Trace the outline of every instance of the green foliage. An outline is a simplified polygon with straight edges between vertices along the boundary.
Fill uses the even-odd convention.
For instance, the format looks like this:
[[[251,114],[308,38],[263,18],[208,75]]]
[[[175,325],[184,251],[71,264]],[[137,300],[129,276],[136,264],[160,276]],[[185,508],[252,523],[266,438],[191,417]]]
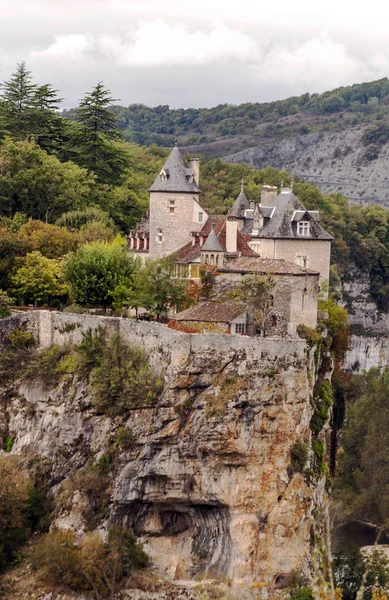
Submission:
[[[3,318],[7,317],[11,315],[10,306],[11,306],[13,302],[11,298],[7,293],[0,289],[0,319]]]
[[[118,590],[119,582],[134,569],[146,566],[148,558],[141,545],[136,543],[136,539],[132,532],[116,526],[110,528],[106,544],[98,533],[88,534],[81,543],[77,545],[74,532],[60,530],[51,532],[42,537],[36,546],[32,555],[32,566],[42,581],[52,585],[62,585],[76,591],[91,590],[95,598],[113,597]]]
[[[89,329],[82,333],[82,342],[75,347],[75,351],[77,354],[77,371],[83,378],[88,378],[93,369],[101,364],[103,353],[106,346],[105,331],[100,325],[96,331]]]
[[[108,213],[97,206],[91,206],[81,210],[76,210],[63,213],[56,221],[56,226],[65,227],[72,230],[78,230],[90,223],[100,223],[110,228],[114,229],[114,224]]]
[[[5,437],[3,445],[3,450],[6,452],[11,452],[13,445],[14,441],[13,437],[8,435],[8,436]]]
[[[10,331],[7,337],[7,341],[9,345],[12,350],[27,350],[32,348],[36,346],[36,341],[32,333],[22,329],[17,328]]]
[[[293,445],[291,452],[291,458],[290,467],[292,472],[296,472],[303,473],[306,464],[308,459],[309,453],[308,447],[305,442],[299,441]]]
[[[64,269],[66,278],[69,283],[72,299],[79,304],[110,306],[113,300],[112,291],[124,281],[130,277],[134,269],[135,261],[120,238],[111,243],[96,242],[82,246],[75,252],[70,254],[66,261]]]
[[[314,412],[310,423],[310,427],[314,435],[318,435],[328,420],[330,408],[332,404],[333,396],[330,382],[326,379],[322,384],[317,395],[313,398]]]
[[[349,347],[351,331],[348,321],[348,314],[346,309],[336,304],[332,295],[329,295],[328,299],[324,301],[319,301],[319,309],[328,313],[328,317],[324,321],[329,333],[331,340],[330,349],[336,359],[342,361]]]
[[[297,326],[297,332],[299,336],[300,337],[304,339],[311,345],[317,344],[321,339],[321,333],[315,329],[312,328],[307,326],[301,324]]]
[[[121,414],[127,414],[130,409],[154,404],[160,395],[163,386],[162,382],[152,371],[149,364],[148,357],[144,351],[138,348],[127,345],[119,335],[115,334],[111,338],[103,353],[100,365],[94,368],[90,375],[90,379],[93,396],[93,403],[99,412],[113,416]]]
[[[126,165],[125,153],[119,145],[115,144],[115,140],[121,139],[121,134],[116,124],[116,117],[108,108],[113,101],[109,90],[105,89],[102,83],[98,83],[91,92],[83,98],[75,112],[76,123],[70,128],[70,139],[67,150],[70,156],[75,163],[91,172],[95,173],[101,182],[107,184],[118,183]]]
[[[144,264],[137,263],[132,275],[128,280],[124,280],[112,291],[113,305],[116,311],[120,313],[125,308],[131,307],[137,310],[142,307],[146,309],[150,314],[155,315],[158,321],[166,318],[169,309],[173,308],[180,310],[185,300],[185,295],[188,282],[177,279],[171,278],[171,262],[167,259],[155,260],[146,260]]]
[[[0,190],[0,214],[9,216],[21,211],[34,219],[55,220],[65,211],[83,208],[93,200],[97,193],[95,178],[85,170],[70,162],[62,163],[54,156],[50,156],[35,143],[25,141],[15,142],[7,138],[0,146],[0,163],[1,167]]]
[[[24,378],[38,381],[48,388],[53,387],[58,384],[61,374],[72,372],[73,365],[68,357],[69,353],[69,349],[65,347],[55,345],[50,348],[43,351],[34,357],[32,359],[23,374]]]
[[[354,388],[353,393],[354,398],[348,398],[350,404],[347,410],[347,418],[342,435],[342,450],[339,456],[339,466],[334,488],[335,497],[343,502],[345,517],[365,520],[387,527],[389,526],[389,508],[385,490],[389,489],[389,471],[388,466],[389,444],[389,414],[387,404],[389,392],[389,368],[382,372],[378,369],[372,369],[367,373],[353,377]]]
[[[63,279],[62,264],[57,260],[47,258],[37,251],[33,251],[26,256],[22,261],[22,265],[17,269],[11,279],[14,289],[15,295],[25,304],[31,302],[35,305],[51,305],[54,299],[58,299],[67,295],[67,287]]]
[[[348,554],[338,554],[334,556],[333,566],[334,580],[335,586],[342,589],[342,596],[344,600],[355,600],[363,582],[363,578],[366,571],[366,576],[365,589],[363,595],[363,600],[371,600],[373,597],[373,590],[386,591],[389,583],[389,564],[387,559],[383,553],[379,551],[379,545],[371,556],[364,556],[359,549],[353,548]]]
[[[314,600],[314,596],[311,588],[309,587],[298,587],[293,589],[290,595],[290,600]]]
[[[119,426],[114,435],[109,439],[109,444],[115,448],[126,450],[132,448],[135,444],[137,440],[136,436],[134,435],[132,431],[125,426]]]
[[[39,488],[35,486],[33,479],[29,475],[20,458],[14,456],[0,457],[0,571],[18,558],[20,546],[27,540],[31,532],[37,525],[36,517],[41,518],[42,512],[37,506],[37,495]]]

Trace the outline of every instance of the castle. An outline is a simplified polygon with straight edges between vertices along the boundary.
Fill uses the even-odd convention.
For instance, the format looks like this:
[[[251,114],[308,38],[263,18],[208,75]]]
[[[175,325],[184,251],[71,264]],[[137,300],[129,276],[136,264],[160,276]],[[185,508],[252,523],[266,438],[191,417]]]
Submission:
[[[150,207],[147,215],[128,236],[129,247],[136,254],[153,259],[172,256],[176,276],[196,280],[200,279],[200,265],[205,264],[216,266],[219,277],[237,282],[243,275],[252,273],[272,275],[276,281],[274,297],[274,314],[282,315],[289,333],[294,332],[298,323],[314,327],[317,323],[317,305],[319,288],[329,279],[330,257],[332,236],[326,232],[320,224],[320,212],[306,210],[290,188],[281,187],[280,194],[275,186],[267,185],[262,186],[260,202],[249,201],[245,196],[243,181],[241,191],[228,215],[209,215],[200,202],[200,170],[199,159],[191,159],[187,165],[177,145],[172,151],[150,189]],[[221,324],[218,330],[228,333],[246,333],[244,311],[237,315],[225,302],[224,311],[219,304],[219,311],[208,303],[189,309],[174,319],[197,331],[206,331],[205,323],[213,322]]]

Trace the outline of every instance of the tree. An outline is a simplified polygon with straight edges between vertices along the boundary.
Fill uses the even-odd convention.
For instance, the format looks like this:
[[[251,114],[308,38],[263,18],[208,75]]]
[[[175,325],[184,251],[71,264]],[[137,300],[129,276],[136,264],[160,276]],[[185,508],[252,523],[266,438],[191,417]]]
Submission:
[[[101,81],[81,100],[76,112],[76,122],[72,127],[68,149],[70,158],[79,165],[88,169],[96,174],[100,182],[110,184],[118,182],[126,165],[125,154],[121,147],[114,143],[122,137],[116,122],[116,116],[107,108],[114,101],[109,90],[105,89]]]
[[[76,249],[80,243],[79,235],[65,228],[35,220],[29,220],[19,231],[19,237],[26,240],[31,246],[33,250],[38,251],[48,258],[59,258]]]
[[[234,290],[230,291],[230,296],[233,300],[244,303],[246,307],[248,318],[248,331],[249,335],[256,335],[259,331],[263,336],[264,330],[264,325],[265,319],[272,305],[273,300],[272,293],[275,283],[273,276],[256,275],[246,275]]]
[[[31,484],[30,480],[28,476],[21,467],[20,462],[16,457],[12,457],[0,458],[0,478],[1,482],[0,491],[0,571],[13,557],[14,553],[18,548],[28,537],[30,531],[28,521],[27,514],[29,503]]]
[[[9,81],[2,83],[2,88],[1,109],[3,125],[5,132],[18,140],[24,139],[33,133],[34,127],[34,119],[35,97],[37,86],[32,83],[31,72],[27,70],[25,62],[18,64],[16,70],[12,75]]]
[[[0,289],[0,319],[3,318],[7,317],[11,315],[10,307],[13,303],[11,298],[10,297],[7,293]]]
[[[57,260],[47,258],[37,251],[33,251],[27,255],[23,261],[22,266],[19,267],[11,278],[16,294],[22,302],[27,303],[32,302],[37,305],[51,304],[54,299],[62,298],[67,295],[68,288],[64,281],[62,267],[61,263]]]
[[[122,282],[128,285],[127,292],[123,285],[116,287],[113,292],[113,296],[115,299],[115,307],[118,311],[123,308],[132,307],[137,310],[141,307],[144,308],[156,317],[158,322],[166,316],[170,308],[175,308],[179,309],[185,300],[185,294],[188,282],[172,278],[169,259],[156,260],[158,261],[146,260],[144,265],[140,266],[133,272],[132,276],[128,282]]]
[[[6,290],[11,286],[10,279],[11,274],[16,265],[18,258],[23,257],[33,249],[29,240],[21,238],[18,234],[8,231],[6,227],[0,226],[0,288]]]
[[[61,163],[55,156],[50,156],[34,143],[25,142],[15,142],[7,138],[0,147],[0,214],[10,217],[19,211],[25,213],[30,217],[46,221],[54,220],[67,210],[81,209],[96,199],[97,191],[94,177],[85,170],[71,163]]]
[[[14,139],[19,141],[33,138],[39,146],[50,152],[54,152],[58,150],[64,138],[67,123],[57,112],[61,101],[53,87],[49,84],[38,86],[32,83],[31,72],[27,70],[26,65],[22,61],[17,67],[10,80],[2,84],[2,94],[0,106],[0,115],[4,132]]]
[[[113,243],[95,242],[82,246],[76,251],[68,256],[65,267],[66,278],[69,283],[73,300],[77,303],[91,305],[101,305],[105,308],[111,306],[113,298],[112,293],[117,286],[132,275],[135,265],[135,261],[121,238],[117,238]]]

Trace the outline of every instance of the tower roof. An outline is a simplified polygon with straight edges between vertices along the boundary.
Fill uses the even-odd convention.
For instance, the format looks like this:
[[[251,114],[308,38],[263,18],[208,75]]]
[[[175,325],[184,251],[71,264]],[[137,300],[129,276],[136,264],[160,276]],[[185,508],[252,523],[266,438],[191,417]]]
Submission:
[[[232,208],[229,214],[238,218],[245,218],[245,210],[250,209],[250,204],[245,195],[244,190],[244,182],[242,179],[241,189],[240,193],[236,199]]]
[[[151,192],[176,192],[199,193],[199,188],[194,178],[192,170],[188,168],[179,149],[175,146],[172,150],[163,167],[160,173],[156,178],[149,190]]]
[[[222,246],[216,234],[213,225],[211,231],[209,234],[204,244],[201,248],[202,251],[213,252],[222,252],[224,251]]]

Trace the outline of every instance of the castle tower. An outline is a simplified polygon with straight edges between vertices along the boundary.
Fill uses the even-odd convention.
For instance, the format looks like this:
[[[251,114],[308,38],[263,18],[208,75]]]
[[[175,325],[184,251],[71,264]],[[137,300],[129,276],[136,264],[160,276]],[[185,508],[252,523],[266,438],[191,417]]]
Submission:
[[[242,178],[241,186],[241,190],[233,205],[233,206],[229,213],[230,216],[234,216],[238,221],[238,229],[240,230],[244,227],[245,211],[250,209],[250,204],[245,195],[244,190],[244,179]]]
[[[188,168],[178,148],[174,146],[161,171],[150,188],[150,221],[149,256],[154,260],[171,254],[182,247],[192,239],[192,233],[200,230],[208,218],[208,214],[201,206],[199,200],[200,191],[199,186],[199,170],[198,161],[192,159]]]

